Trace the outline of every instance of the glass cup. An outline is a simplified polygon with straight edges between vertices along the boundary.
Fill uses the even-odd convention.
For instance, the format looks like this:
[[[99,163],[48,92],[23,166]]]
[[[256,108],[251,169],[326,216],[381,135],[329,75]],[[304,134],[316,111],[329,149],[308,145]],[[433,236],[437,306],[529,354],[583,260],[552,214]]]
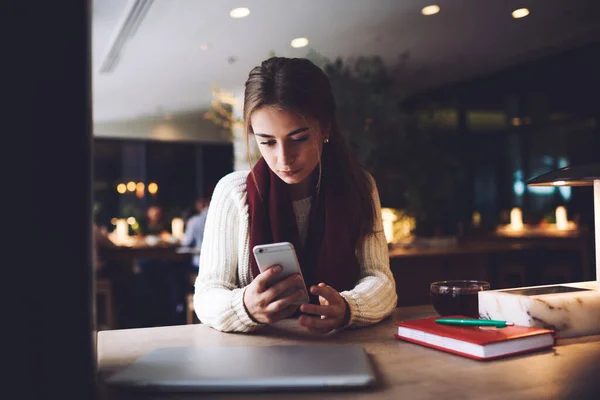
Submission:
[[[489,290],[490,286],[489,282],[476,280],[449,280],[435,282],[430,285],[430,301],[436,312],[441,316],[461,315],[475,318],[479,318],[478,291]]]

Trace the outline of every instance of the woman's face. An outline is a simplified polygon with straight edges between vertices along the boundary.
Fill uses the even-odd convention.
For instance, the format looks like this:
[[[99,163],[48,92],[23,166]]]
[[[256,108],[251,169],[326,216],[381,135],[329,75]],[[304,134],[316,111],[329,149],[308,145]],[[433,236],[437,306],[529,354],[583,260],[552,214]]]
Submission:
[[[309,184],[309,177],[319,162],[322,149],[324,135],[315,122],[301,117],[295,114],[272,107],[262,107],[251,114],[251,124],[258,147],[264,159],[272,171],[287,184]]]
[[[149,208],[148,207],[147,213],[148,219],[153,222],[155,222],[159,221],[162,216],[162,212],[160,208],[158,207],[153,206]]]

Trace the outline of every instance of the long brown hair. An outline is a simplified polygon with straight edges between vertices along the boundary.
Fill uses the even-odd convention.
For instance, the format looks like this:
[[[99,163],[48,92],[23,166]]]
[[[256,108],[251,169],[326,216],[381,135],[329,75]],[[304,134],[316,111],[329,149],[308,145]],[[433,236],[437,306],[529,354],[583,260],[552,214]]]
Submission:
[[[346,191],[346,195],[352,214],[348,216],[351,228],[357,229],[360,245],[368,234],[373,233],[374,209],[371,183],[364,168],[350,152],[344,137],[340,132],[336,120],[336,105],[329,80],[325,72],[307,59],[295,58],[271,57],[251,70],[245,85],[244,106],[244,120],[248,150],[248,158],[250,163],[249,135],[253,134],[251,124],[251,114],[263,106],[276,106],[280,109],[315,119],[322,129],[329,129],[329,143],[326,144],[331,160],[338,170]]]

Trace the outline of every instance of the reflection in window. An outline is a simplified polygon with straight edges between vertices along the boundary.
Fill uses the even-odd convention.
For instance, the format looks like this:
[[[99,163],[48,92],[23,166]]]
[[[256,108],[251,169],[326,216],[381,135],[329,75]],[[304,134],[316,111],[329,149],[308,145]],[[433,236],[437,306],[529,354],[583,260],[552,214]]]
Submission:
[[[528,161],[529,167],[528,171],[530,176],[527,179],[538,176],[567,165],[570,161],[565,154],[568,148],[569,129],[564,126],[555,126],[553,127],[547,127],[533,133],[531,144],[531,153]],[[533,212],[541,213],[545,213],[555,209],[560,195],[564,196],[565,192],[559,192],[559,188],[551,186],[546,187],[528,187],[527,190],[532,195],[530,204]],[[570,196],[569,192],[566,196]]]
[[[506,128],[508,124],[508,118],[506,112],[497,110],[469,110],[466,114],[466,120],[469,131],[477,131],[502,130]]]
[[[558,189],[560,193],[564,200],[568,201],[571,197],[571,189],[573,189],[569,186],[560,186],[562,187],[558,187]],[[564,168],[569,166],[569,161],[567,157],[559,157],[558,160],[558,168]]]
[[[551,186],[529,186],[528,189],[529,192],[538,195],[545,196],[552,195],[555,191],[556,188]]]
[[[518,197],[521,198],[525,190],[525,185],[523,181],[521,180],[515,180],[514,184],[513,185],[514,194]]]
[[[494,226],[498,223],[498,189],[496,176],[493,167],[489,166],[482,166],[474,173],[474,207],[480,214],[486,228],[490,228]]]
[[[521,151],[519,135],[515,134],[511,134],[508,139],[508,160],[509,176],[512,176],[513,194],[513,201],[512,205],[519,207],[523,207],[523,195],[525,191],[525,184],[522,170]]]
[[[569,186],[561,186],[563,187],[559,187],[559,191],[564,200],[566,201],[570,200],[571,196],[571,187]]]
[[[431,110],[422,110],[418,112],[418,119],[419,127],[423,129],[430,129],[453,130],[457,129],[458,125],[458,110],[454,109],[435,109]]]

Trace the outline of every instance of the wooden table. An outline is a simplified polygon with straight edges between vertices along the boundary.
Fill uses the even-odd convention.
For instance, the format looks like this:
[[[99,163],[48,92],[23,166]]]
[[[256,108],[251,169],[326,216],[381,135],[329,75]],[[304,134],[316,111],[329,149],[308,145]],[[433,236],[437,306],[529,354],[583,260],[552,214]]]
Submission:
[[[454,246],[442,247],[422,247],[394,248],[390,249],[389,254],[390,258],[410,258],[436,256],[463,255],[484,254],[489,254],[509,252],[518,252],[534,248],[534,244],[528,243],[488,242],[487,242],[472,242],[460,243]]]
[[[141,356],[156,348],[172,346],[226,346],[243,345],[260,346],[286,344],[331,343],[362,345],[370,355],[379,378],[379,384],[373,389],[350,392],[222,394],[218,395],[185,394],[159,395],[144,398],[194,399],[205,398],[302,399],[306,398],[325,399],[445,399],[509,400],[524,399],[580,399],[583,392],[596,395],[600,389],[600,335],[562,341],[552,350],[492,361],[481,362],[394,339],[395,321],[430,316],[434,311],[428,306],[398,308],[391,317],[372,327],[350,330],[326,337],[311,336],[298,329],[295,320],[286,320],[252,334],[221,333],[203,324],[166,327],[108,331],[98,332],[99,375],[101,379],[128,365]],[[105,386],[100,385],[107,398],[121,398],[115,393],[111,393]]]

